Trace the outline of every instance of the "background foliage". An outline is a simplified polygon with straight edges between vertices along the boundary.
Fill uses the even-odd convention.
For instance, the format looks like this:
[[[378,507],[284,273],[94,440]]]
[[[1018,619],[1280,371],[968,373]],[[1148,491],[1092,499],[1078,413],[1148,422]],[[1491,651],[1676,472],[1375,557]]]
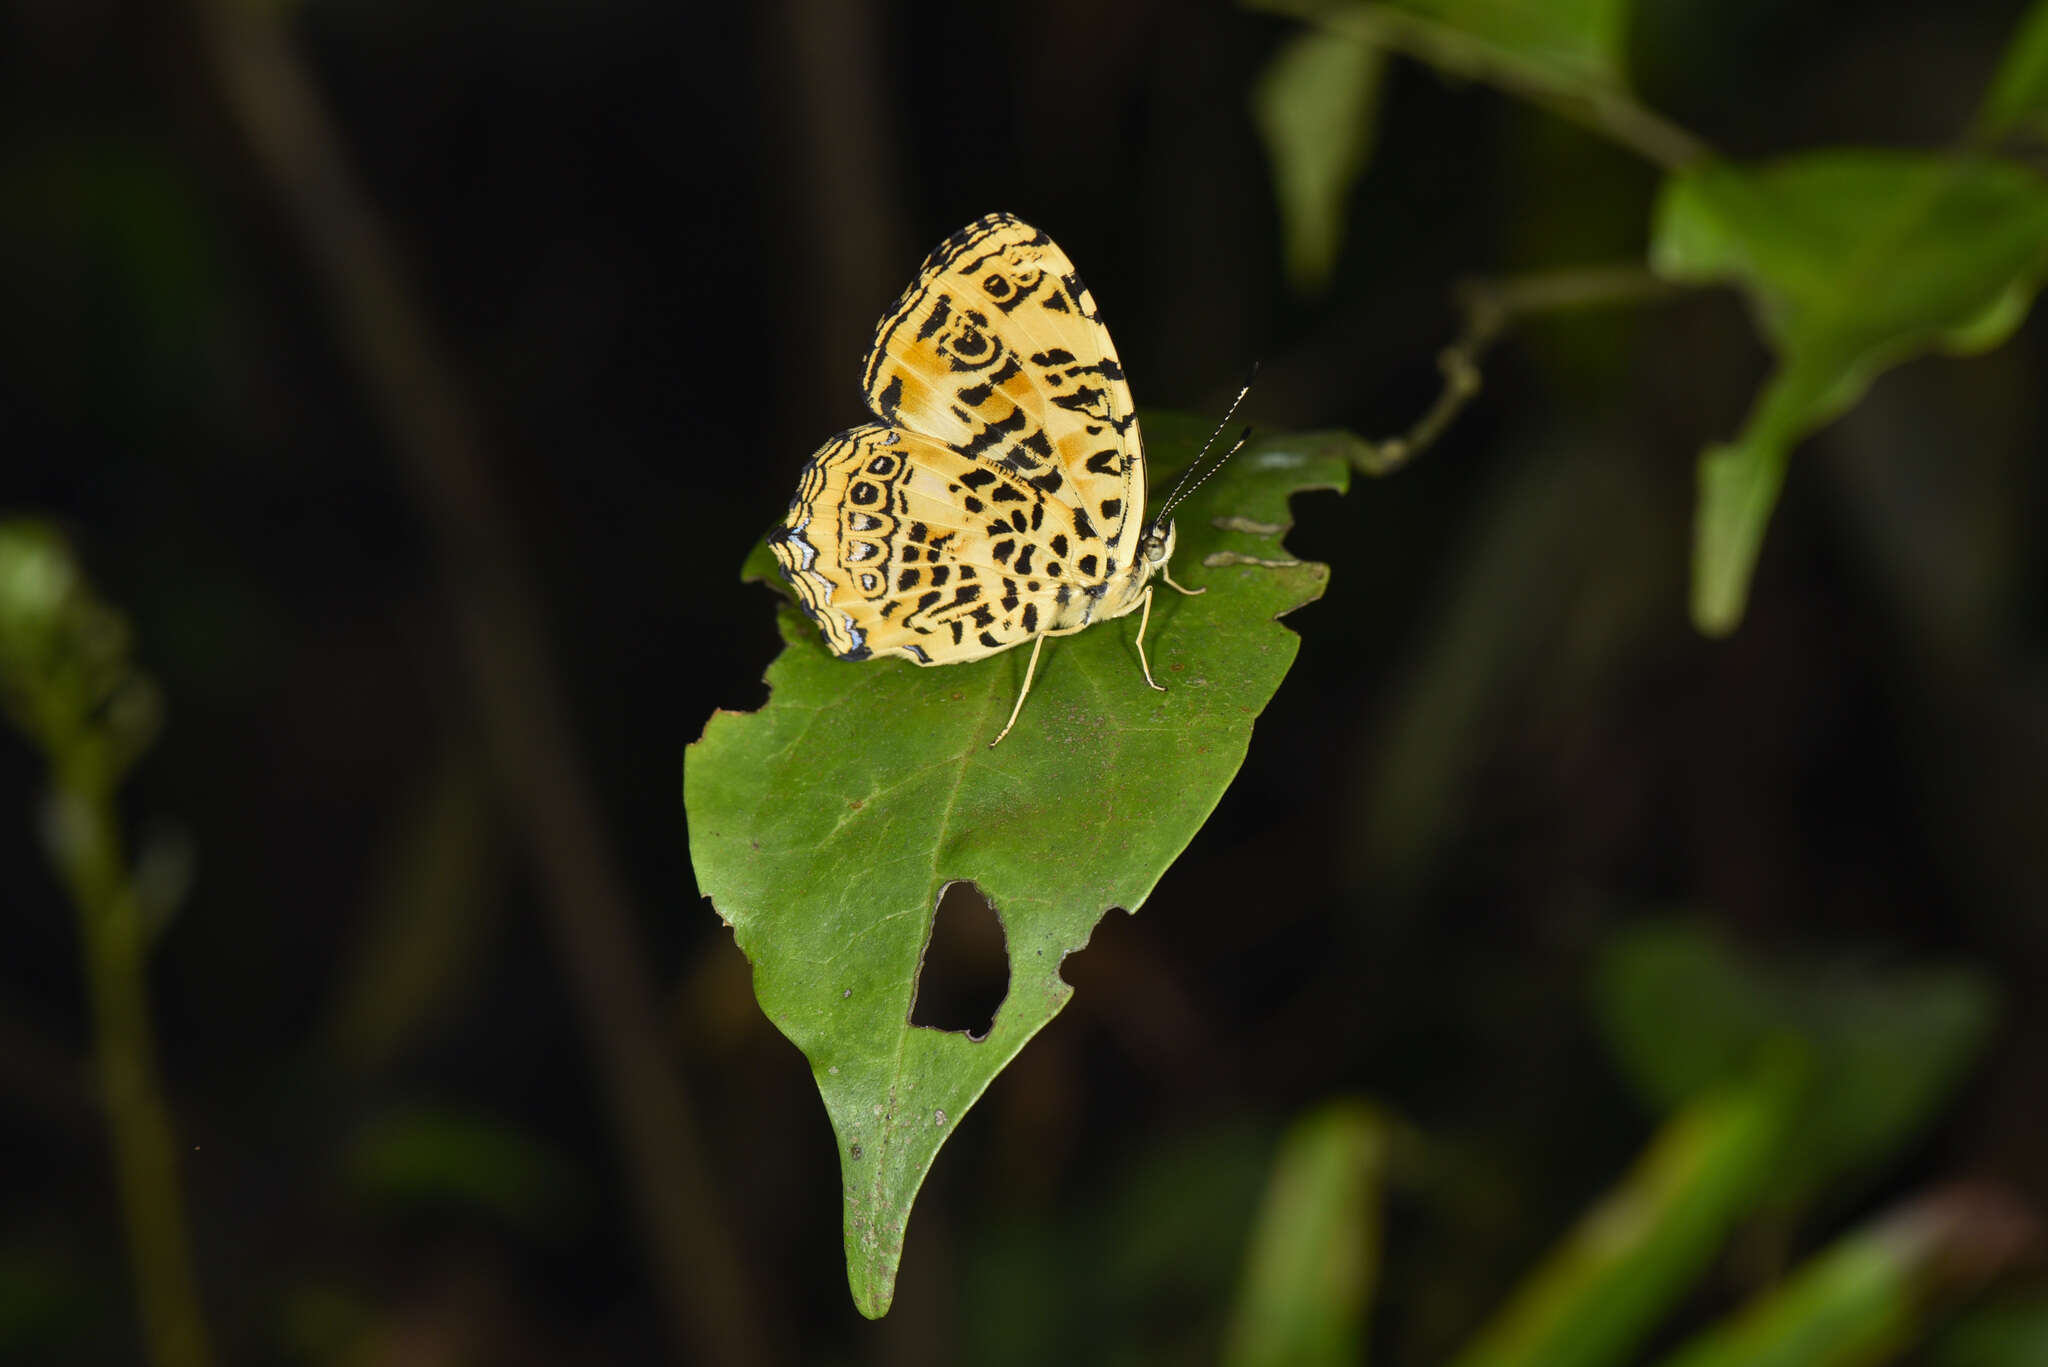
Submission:
[[[2042,1282],[2024,1228],[2048,1198],[2048,890],[2040,386],[2048,340],[2035,310],[2048,8],[1992,3],[1318,7],[1320,18],[1149,3],[386,6],[25,2],[0,49],[0,494],[15,552],[69,542],[83,564],[64,624],[3,614],[15,738],[0,745],[6,916],[0,928],[0,1351],[30,1360],[132,1362],[143,1342],[107,1120],[151,1113],[92,1072],[114,925],[147,957],[156,1073],[176,1150],[196,1294],[221,1361],[1229,1361],[1542,1362],[2027,1362],[2042,1342]],[[1458,278],[1647,263],[1683,287],[1594,312],[1534,312],[1486,354],[1484,394],[1398,476],[1299,500],[1289,548],[1334,570],[1234,787],[1137,918],[1111,914],[1063,969],[1074,1001],[992,1085],[925,1184],[889,1318],[862,1321],[844,1292],[836,1148],[802,1061],[758,1010],[733,939],[699,899],[678,821],[678,762],[714,708],[758,707],[777,638],[771,596],[734,578],[816,442],[859,417],[853,372],[874,319],[933,240],[996,207],[1054,232],[1101,300],[1142,404],[1216,412],[1256,356],[1261,426],[1402,432],[1436,400]],[[1931,184],[1877,276],[1831,274],[1898,172]],[[970,1018],[1002,980],[970,914],[926,961]],[[1769,198],[1805,174],[1846,176],[1804,240]],[[1900,305],[1878,332],[1837,328],[1842,302]],[[1994,1300],[1958,1322],[1949,1307],[1995,1273]],[[1751,476],[1717,505],[1715,469]]]

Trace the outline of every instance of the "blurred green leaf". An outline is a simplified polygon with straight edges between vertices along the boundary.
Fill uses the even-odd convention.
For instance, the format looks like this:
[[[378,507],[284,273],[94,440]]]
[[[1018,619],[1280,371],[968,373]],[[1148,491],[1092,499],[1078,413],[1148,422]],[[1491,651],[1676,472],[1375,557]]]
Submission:
[[[2037,0],[2022,19],[2005,52],[1979,115],[1977,130],[1981,137],[1994,138],[2021,135],[2048,142],[2048,0]]]
[[[8,361],[16,402],[57,404],[104,439],[175,461],[182,454],[167,436],[182,420],[213,405],[249,406],[233,387],[238,336],[232,306],[239,284],[233,248],[225,246],[201,173],[173,141],[124,119],[17,119],[0,150],[0,262],[8,265],[8,306],[19,328]]]
[[[1931,1367],[2037,1367],[2048,1362],[2048,1298],[2030,1301],[1991,1305],[1965,1312],[1936,1338],[1930,1353]]]
[[[1109,1296],[1131,1305],[1174,1289],[1220,1303],[1238,1274],[1245,1236],[1262,1190],[1276,1135],[1272,1125],[1247,1118],[1237,1118],[1148,1147],[1128,1161],[1107,1185],[1107,1195],[1083,1226],[1082,1238],[1099,1253],[1100,1265],[1089,1274]]]
[[[1385,57],[1382,50],[1355,39],[1312,29],[1294,35],[1281,45],[1252,89],[1251,110],[1272,167],[1288,280],[1299,293],[1312,294],[1327,286],[1344,239],[1351,193],[1370,156]]]
[[[1631,0],[1394,0],[1390,7],[1421,15],[1478,37],[1502,51],[1567,79],[1594,80],[1625,87],[1626,29]]]
[[[1700,1098],[1667,1122],[1634,1167],[1539,1264],[1499,1313],[1456,1360],[1456,1367],[1606,1367],[1626,1361],[1662,1315],[1694,1284],[1737,1221],[1756,1207],[1794,1111],[1804,1064],[1794,1049],[1763,1060],[1750,1079]]]
[[[18,727],[39,743],[46,744],[54,731],[74,729],[107,688],[106,674],[118,673],[122,642],[96,618],[82,575],[61,535],[49,525],[27,519],[0,520],[0,702]],[[82,643],[106,642],[97,649],[78,650]]]
[[[103,1325],[111,1310],[96,1294],[104,1289],[87,1276],[70,1250],[45,1240],[11,1232],[0,1245],[0,1361],[30,1363],[79,1359],[92,1326]]]
[[[1710,448],[1701,460],[1695,534],[1693,614],[1701,631],[1722,635],[1739,624],[1765,527],[1778,498],[1792,446],[1854,404],[1880,371],[1928,350],[1970,353],[1999,345],[2023,317],[2048,261],[2048,184],[2021,168],[1985,159],[1906,152],[1858,150],[1817,152],[1761,167],[1707,163],[1668,179],[1655,214],[1650,258],[1653,269],[1676,283],[1734,283],[1745,291],[1780,363],[1735,441]]]
[[[1353,1100],[1327,1104],[1299,1120],[1282,1141],[1247,1252],[1244,1274],[1222,1360],[1229,1367],[1348,1367],[1363,1360],[1366,1320],[1377,1276],[1380,1256],[1380,1184],[1393,1132],[1387,1120],[1370,1106]]]
[[[1624,78],[1629,0],[1393,0],[1389,3],[1368,3],[1363,0],[1247,0],[1247,7],[1300,19],[1327,31],[1399,48],[1428,61],[1435,53],[1415,48],[1440,48],[1444,65],[1472,75],[1471,67],[1504,66],[1546,86],[1594,84],[1621,88]]]
[[[80,575],[60,535],[50,526],[33,520],[16,518],[0,521],[0,646],[10,658],[35,659],[47,651],[60,629],[67,606],[81,590]]]
[[[1663,1367],[1873,1367],[1888,1362],[1925,1337],[1935,1314],[2018,1251],[2026,1221],[2006,1199],[1981,1190],[1956,1189],[1925,1198],[1889,1217],[1853,1232],[1794,1270],[1789,1277],[1727,1321],[1701,1335],[1666,1360]]]
[[[1884,975],[1846,965],[1784,970],[1745,961],[1704,926],[1678,923],[1633,928],[1609,940],[1595,973],[1595,1006],[1602,1032],[1624,1073],[1653,1105],[1673,1109],[1744,1074],[1759,1056],[1789,1037],[1800,1041],[1814,1060],[1810,1086],[1801,1100],[1797,1141],[1773,1168],[1772,1195],[1785,1201],[1811,1196],[1830,1183],[1871,1168],[1899,1149],[1928,1121],[1977,1056],[1995,1019],[1996,991],[1981,974],[1957,968],[1919,969]]]
[[[440,1205],[483,1213],[536,1235],[559,1229],[575,1219],[589,1201],[588,1183],[579,1170],[553,1148],[490,1117],[441,1107],[419,1107],[389,1115],[367,1124],[355,1136],[346,1153],[345,1175],[359,1197],[397,1208]]]
[[[1170,1135],[1100,1169],[1088,1182],[1089,1195],[1059,1202],[1016,1200],[1014,1213],[976,1225],[961,1265],[961,1340],[952,1360],[984,1367],[1033,1367],[1074,1357],[1073,1344],[1088,1341],[1088,1360],[1107,1363],[1197,1362],[1211,1359],[1277,1136],[1266,1124],[1240,1114],[1188,1133]]]
[[[773,697],[757,714],[717,713],[685,760],[691,856],[699,881],[754,966],[756,995],[769,1018],[807,1054],[839,1140],[845,1185],[845,1240],[851,1288],[864,1314],[886,1312],[913,1197],[943,1141],[996,1074],[1071,995],[1058,969],[1111,907],[1136,908],[1204,821],[1243,760],[1253,723],[1291,664],[1299,639],[1273,619],[1319,596],[1327,570],[1289,558],[1279,541],[1296,491],[1344,487],[1357,438],[1341,435],[1265,436],[1198,489],[1180,517],[1176,570],[1208,595],[1155,601],[1149,641],[1166,693],[1145,689],[1131,645],[1136,623],[1110,622],[1050,646],[1016,731],[996,750],[987,748],[1021,684],[1027,651],[931,670],[893,659],[850,665],[832,658],[808,621],[783,608],[784,651],[767,672]],[[972,880],[1002,918],[1009,960],[1009,991],[986,1039],[915,1026],[910,1020],[924,948],[943,889]],[[1209,424],[1168,414],[1143,418],[1155,486],[1191,457]],[[1227,531],[1214,524],[1224,513],[1243,520]]]
[[[1299,19],[1326,33],[1397,52],[1458,78],[1482,81],[1536,103],[1620,143],[1659,164],[1675,168],[1698,160],[1706,151],[1694,138],[1633,100],[1625,77],[1629,0],[1397,0],[1393,3],[1367,3],[1362,0],[1246,0],[1247,7]]]
[[[344,1285],[317,1282],[291,1288],[282,1299],[274,1329],[281,1348],[293,1360],[315,1363],[348,1363],[365,1359],[362,1349],[377,1324],[377,1310],[358,1291]]]
[[[63,537],[48,524],[20,518],[0,520],[0,708],[68,779],[58,787],[93,793],[105,792],[155,738],[160,711],[154,685],[132,668],[126,620],[96,596]],[[61,804],[52,810],[51,839],[68,839],[67,814]]]

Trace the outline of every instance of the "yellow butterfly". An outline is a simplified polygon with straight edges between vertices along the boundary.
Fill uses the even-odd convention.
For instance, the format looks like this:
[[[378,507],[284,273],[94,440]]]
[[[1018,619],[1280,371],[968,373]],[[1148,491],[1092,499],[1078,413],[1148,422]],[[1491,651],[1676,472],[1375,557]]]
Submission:
[[[869,407],[881,420],[832,437],[805,465],[785,522],[768,537],[783,572],[832,651],[846,661],[895,654],[928,666],[974,661],[1030,640],[1034,648],[1016,704],[991,748],[1007,735],[1023,707],[1044,641],[1140,610],[1137,650],[1146,682],[1157,690],[1142,647],[1155,574],[1183,594],[1166,569],[1175,545],[1172,495],[1148,524],[1141,516],[1146,477],[1143,444],[1122,367],[1095,303],[1064,252],[1046,235],[1010,215],[992,213],[942,241],[877,329],[862,384]]]

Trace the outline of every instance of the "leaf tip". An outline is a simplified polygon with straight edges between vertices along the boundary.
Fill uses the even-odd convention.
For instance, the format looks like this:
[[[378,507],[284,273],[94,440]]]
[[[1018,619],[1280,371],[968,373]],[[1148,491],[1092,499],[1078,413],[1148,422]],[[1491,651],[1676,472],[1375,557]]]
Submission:
[[[885,1283],[872,1287],[864,1287],[857,1278],[851,1281],[854,1301],[859,1312],[867,1319],[879,1320],[887,1314],[893,1302],[894,1281],[892,1276]]]
[[[847,1266],[850,1293],[860,1314],[869,1320],[878,1320],[887,1314],[892,1305],[901,1252],[902,1227],[899,1223],[892,1232],[873,1228],[849,1207],[847,1234],[848,1251]]]
[[[1742,597],[1724,592],[1720,587],[1703,581],[1695,587],[1691,609],[1691,616],[1695,629],[1710,639],[1724,640],[1731,636],[1741,624],[1745,605]]]

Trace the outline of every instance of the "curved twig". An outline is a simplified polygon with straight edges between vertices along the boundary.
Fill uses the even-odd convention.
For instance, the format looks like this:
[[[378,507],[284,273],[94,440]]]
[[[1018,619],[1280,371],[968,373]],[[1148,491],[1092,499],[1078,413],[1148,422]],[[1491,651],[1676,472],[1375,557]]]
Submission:
[[[1501,279],[1477,279],[1460,282],[1455,293],[1465,322],[1459,336],[1439,354],[1438,363],[1445,384],[1434,403],[1417,422],[1401,435],[1371,444],[1354,463],[1362,473],[1381,476],[1400,468],[1437,440],[1482,388],[1479,361],[1516,321],[1527,315],[1648,302],[1671,296],[1682,289],[1634,263],[1604,267],[1572,268]]]

